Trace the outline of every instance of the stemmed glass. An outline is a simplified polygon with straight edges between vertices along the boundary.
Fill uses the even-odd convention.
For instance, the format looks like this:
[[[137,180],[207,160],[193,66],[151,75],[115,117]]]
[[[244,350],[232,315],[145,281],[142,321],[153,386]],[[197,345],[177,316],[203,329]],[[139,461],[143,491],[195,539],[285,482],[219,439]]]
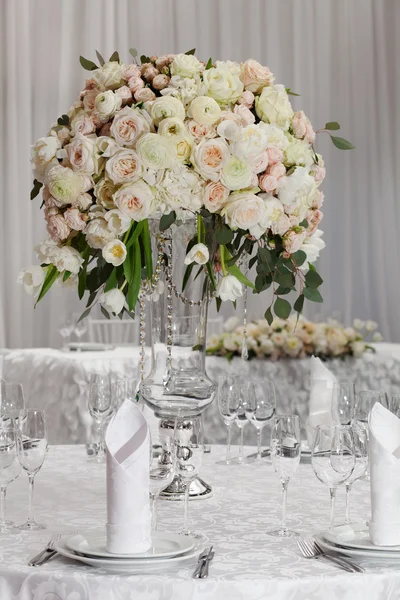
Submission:
[[[275,418],[271,436],[271,443],[270,448],[272,463],[275,471],[280,478],[283,492],[282,515],[282,524],[280,528],[268,532],[268,535],[279,537],[294,537],[300,534],[287,528],[286,520],[287,492],[288,485],[290,480],[295,473],[300,462],[301,454],[301,437],[299,416],[295,415],[280,415]]]
[[[99,441],[97,457],[97,462],[101,463],[105,461],[105,425],[114,413],[116,408],[115,403],[115,399],[112,388],[110,377],[107,375],[101,375],[93,374],[91,378],[89,393],[88,409],[97,426]]]
[[[351,522],[349,514],[350,500],[350,495],[353,483],[364,476],[368,468],[368,439],[367,432],[363,426],[354,421],[352,426],[355,452],[355,465],[352,473],[345,482],[346,493],[345,516],[345,524],[349,524]]]
[[[249,421],[247,417],[248,409],[248,397],[246,391],[246,383],[238,381],[240,399],[238,409],[236,415],[235,422],[240,430],[240,436],[239,453],[237,457],[231,460],[236,464],[242,464],[248,461],[247,460],[244,455],[244,429],[247,425]]]
[[[355,400],[355,387],[353,382],[347,381],[334,382],[332,401],[332,415],[335,422],[342,425],[349,425],[351,422],[354,414]]]
[[[21,443],[21,435],[20,431],[14,424],[12,420],[1,423],[0,432],[0,533],[16,533],[17,530],[12,526],[14,524],[10,521],[6,521],[5,514],[6,490],[8,485],[17,478],[21,471],[21,465],[19,460],[19,456]]]
[[[65,349],[67,348],[68,342],[74,330],[74,320],[72,316],[73,315],[70,315],[66,317],[66,318],[59,329],[60,336],[61,336],[63,341],[62,344],[62,348]]]
[[[231,431],[232,425],[235,420],[240,404],[240,393],[239,382],[236,376],[229,375],[219,376],[218,383],[218,407],[221,415],[227,428],[228,435],[227,440],[226,460],[217,461],[217,464],[223,464],[227,465],[232,464],[231,451]]]
[[[184,526],[182,534],[189,535],[198,539],[203,539],[203,535],[191,532],[188,525],[188,503],[189,499],[190,485],[193,480],[198,474],[202,463],[204,448],[201,423],[201,418],[197,417],[189,420],[177,421],[175,431],[176,463],[176,474],[180,476],[185,485],[184,508]]]
[[[275,387],[272,381],[268,380],[259,380],[246,383],[246,393],[247,399],[246,414],[247,420],[255,426],[257,433],[257,455],[253,460],[249,458],[246,460],[260,464],[263,462],[261,449],[262,441],[262,433],[263,429],[275,414],[276,408],[276,400]]]
[[[348,479],[352,473],[355,465],[355,453],[353,433],[352,427],[348,425],[337,425],[332,427],[326,426],[317,426],[311,458],[311,463],[316,476],[323,483],[329,487],[330,495],[330,528],[333,528],[335,513],[335,503],[337,487]]]
[[[33,502],[34,480],[35,476],[42,466],[47,452],[48,447],[46,417],[45,410],[29,409],[26,411],[25,418],[21,421],[20,425],[23,441],[20,446],[19,461],[28,475],[29,481],[29,509],[28,518],[26,522],[18,527],[18,529],[32,531],[46,529],[44,525],[35,522],[33,512]]]
[[[86,319],[79,320],[80,316],[79,314],[75,315],[75,322],[73,327],[73,331],[77,338],[79,343],[82,336],[86,333],[87,329],[87,323]]]
[[[171,484],[175,476],[176,460],[175,436],[162,436],[153,433],[151,436],[150,457],[150,495],[152,519],[152,529],[154,532],[157,528],[157,503],[160,493]]]
[[[378,402],[385,406],[386,404],[386,398],[383,391],[365,390],[359,392],[356,397],[354,416],[354,422],[358,423],[366,430],[367,440],[369,439],[368,418],[370,412],[376,402]],[[362,478],[369,481],[370,477],[369,472],[369,466],[368,466]]]
[[[8,383],[4,382],[2,385],[2,391],[1,398],[0,413],[2,420],[6,420],[10,418],[14,420],[16,426],[19,426],[20,420],[23,420],[26,406],[22,385],[19,383]]]

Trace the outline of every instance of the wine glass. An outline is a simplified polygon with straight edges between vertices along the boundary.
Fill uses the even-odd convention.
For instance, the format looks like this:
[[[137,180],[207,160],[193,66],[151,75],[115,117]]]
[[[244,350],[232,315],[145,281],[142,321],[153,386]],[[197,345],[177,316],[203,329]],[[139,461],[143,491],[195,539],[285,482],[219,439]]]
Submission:
[[[89,412],[96,424],[98,432],[99,441],[97,457],[97,463],[105,462],[105,426],[115,411],[115,405],[111,382],[109,375],[102,375],[92,374],[90,383],[88,407]]]
[[[21,471],[21,466],[19,458],[20,447],[22,443],[20,430],[14,424],[11,419],[7,422],[3,421],[0,428],[0,533],[16,533],[17,531],[13,526],[13,522],[5,519],[6,490],[8,485],[17,478]]]
[[[185,486],[184,507],[184,527],[182,533],[185,535],[189,535],[198,539],[203,539],[202,534],[193,533],[188,526],[188,507],[190,484],[198,474],[202,463],[204,448],[201,421],[200,417],[182,420],[177,421],[175,431],[176,463],[176,472],[181,478]]]
[[[355,400],[355,387],[353,382],[347,381],[334,382],[332,398],[332,415],[335,423],[345,425],[349,425],[351,422],[354,414]]]
[[[168,436],[153,432],[151,435],[150,456],[150,495],[152,519],[152,529],[154,532],[157,528],[157,504],[160,493],[171,484],[175,476],[176,460],[176,454],[175,437]]]
[[[354,470],[355,462],[355,456],[354,441],[352,427],[348,425],[337,425],[333,426],[317,426],[311,457],[311,463],[316,476],[323,483],[329,487],[330,493],[330,528],[333,528],[335,513],[335,502],[337,487],[348,479]]]
[[[275,414],[276,408],[276,400],[275,387],[272,381],[268,380],[259,380],[246,383],[247,406],[246,413],[247,420],[255,426],[257,433],[257,456],[252,460],[251,458],[246,460],[261,464],[263,460],[261,451],[262,439],[262,433],[263,429]]]
[[[247,460],[244,455],[244,429],[249,422],[247,417],[248,409],[248,397],[246,391],[246,383],[238,381],[239,391],[240,397],[238,409],[236,413],[235,423],[240,430],[240,436],[239,453],[237,457],[231,461],[236,464],[242,464],[248,461]]]
[[[75,321],[73,329],[73,331],[77,338],[79,343],[80,340],[86,332],[87,330],[87,323],[86,319],[78,320],[80,319],[80,315],[76,314],[78,315],[75,315]]]
[[[45,410],[33,409],[26,409],[25,417],[20,424],[23,442],[20,447],[19,460],[24,470],[27,472],[29,480],[29,509],[28,518],[26,522],[18,527],[18,529],[32,531],[45,529],[47,527],[34,521],[33,505],[34,478],[42,466],[48,449],[47,431]]]
[[[349,514],[350,500],[350,495],[353,483],[364,476],[368,468],[368,437],[366,429],[359,423],[353,421],[352,429],[353,433],[355,456],[355,465],[352,473],[345,481],[346,494],[345,517],[345,524],[349,524],[351,522]]]
[[[218,407],[221,415],[227,428],[228,435],[227,440],[227,444],[226,459],[218,461],[217,464],[223,464],[227,465],[232,464],[231,451],[231,431],[232,425],[235,420],[240,404],[240,393],[239,382],[236,376],[230,375],[219,376],[218,383]]]
[[[354,416],[355,420],[360,422],[364,424],[365,428],[368,429],[368,418],[369,414],[373,407],[376,402],[380,402],[381,404],[385,406],[386,400],[384,392],[382,391],[365,390],[361,391],[357,394],[355,405]]]
[[[287,491],[288,485],[290,480],[297,470],[301,456],[301,442],[300,421],[298,415],[280,415],[275,417],[274,424],[271,435],[271,443],[270,448],[272,464],[281,481],[283,493],[282,514],[282,524],[280,528],[268,532],[268,535],[276,537],[294,537],[300,534],[287,528],[286,521]]]
[[[63,341],[62,344],[62,348],[65,349],[67,348],[68,342],[74,330],[74,319],[72,315],[68,315],[62,323],[59,329],[60,336],[61,336]]]
[[[26,404],[22,384],[18,383],[12,383],[4,382],[3,389],[1,396],[0,415],[3,420],[12,419],[14,420],[16,426],[19,427],[20,420],[23,420]]]

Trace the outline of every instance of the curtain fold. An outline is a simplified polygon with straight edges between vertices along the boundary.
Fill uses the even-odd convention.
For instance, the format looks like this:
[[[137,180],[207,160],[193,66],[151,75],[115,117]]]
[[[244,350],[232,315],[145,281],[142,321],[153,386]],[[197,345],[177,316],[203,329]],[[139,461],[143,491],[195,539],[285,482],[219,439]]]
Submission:
[[[32,301],[15,282],[20,268],[35,262],[33,246],[46,235],[38,200],[30,202],[31,174],[29,158],[30,146],[36,139],[46,134],[50,125],[76,98],[86,76],[79,64],[79,54],[95,60],[95,48],[107,57],[117,48],[123,60],[129,60],[129,47],[136,47],[143,55],[185,51],[195,47],[202,58],[241,60],[252,57],[269,66],[279,81],[302,95],[293,99],[294,109],[304,109],[317,129],[331,119],[341,122],[343,134],[357,146],[353,152],[339,152],[325,136],[319,136],[316,149],[324,155],[328,174],[323,187],[325,195],[323,228],[327,247],[321,255],[319,268],[325,280],[322,290],[324,305],[306,305],[307,316],[322,318],[335,314],[348,323],[355,317],[376,319],[387,340],[400,341],[400,322],[398,318],[400,238],[399,233],[400,218],[396,175],[400,162],[400,1],[390,0],[205,0],[2,0],[0,7],[1,83],[0,202],[0,346],[10,347],[56,345],[59,341],[57,330],[65,313],[81,310],[73,292],[54,288],[34,311]],[[268,298],[249,294],[249,313],[254,316],[264,314]],[[225,315],[232,310],[224,307]]]

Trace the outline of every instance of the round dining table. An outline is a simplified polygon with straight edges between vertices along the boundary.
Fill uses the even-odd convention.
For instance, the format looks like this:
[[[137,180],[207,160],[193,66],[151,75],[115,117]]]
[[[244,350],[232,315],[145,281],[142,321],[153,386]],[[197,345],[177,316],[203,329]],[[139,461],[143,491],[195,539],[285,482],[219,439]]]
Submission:
[[[42,549],[53,534],[105,532],[106,505],[105,465],[90,461],[83,445],[50,446],[46,459],[35,484],[35,518],[48,527],[44,531],[0,534],[0,600],[335,600],[398,600],[400,587],[400,562],[364,562],[365,573],[348,573],[335,566],[316,560],[303,558],[297,547],[296,538],[278,538],[269,536],[267,531],[281,523],[281,483],[267,458],[262,464],[216,465],[226,450],[220,446],[211,446],[211,452],[204,455],[201,475],[213,488],[212,498],[190,501],[189,516],[191,528],[207,537],[206,546],[213,545],[215,553],[207,579],[192,579],[196,561],[157,572],[129,573],[129,566],[120,571],[92,567],[57,555],[41,567],[28,567],[28,560]],[[288,503],[288,525],[303,535],[310,535],[328,528],[329,493],[327,488],[317,480],[309,463],[301,463],[289,486]],[[7,489],[7,517],[18,523],[25,521],[28,504],[28,482],[26,474],[22,473]],[[177,533],[183,526],[183,503],[163,500],[158,503],[159,530]],[[369,518],[369,482],[359,481],[353,485],[351,512],[353,519],[364,521]],[[344,490],[340,490],[337,508],[337,523],[344,520]]]

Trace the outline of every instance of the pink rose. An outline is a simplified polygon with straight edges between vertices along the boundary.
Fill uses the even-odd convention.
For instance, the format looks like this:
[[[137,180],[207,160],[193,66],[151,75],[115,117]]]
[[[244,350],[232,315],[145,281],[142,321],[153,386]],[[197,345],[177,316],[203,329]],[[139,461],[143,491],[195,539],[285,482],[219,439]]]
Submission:
[[[313,197],[312,208],[315,209],[320,209],[323,203],[324,199],[324,194],[321,190],[317,190]]]
[[[87,210],[93,203],[93,199],[91,195],[89,193],[85,192],[80,195],[74,205],[76,207],[83,211]]]
[[[239,104],[234,106],[234,114],[238,115],[240,117],[242,126],[246,126],[252,124],[255,122],[255,117],[253,113],[246,106],[242,104]]]
[[[263,88],[272,84],[274,80],[274,78],[268,67],[263,66],[254,59],[249,59],[242,65],[241,76],[242,81],[246,90],[249,90],[254,93],[259,93]]]
[[[58,138],[62,145],[69,141],[71,136],[71,132],[69,128],[65,127],[61,127],[56,133]]]
[[[281,149],[273,147],[267,149],[268,159],[268,164],[271,165],[281,162],[282,162],[283,158],[283,153]]]
[[[266,173],[263,173],[259,176],[258,181],[258,186],[264,191],[269,193],[273,193],[276,189],[278,185],[278,180],[273,176]]]
[[[203,201],[206,208],[212,213],[219,212],[226,202],[229,195],[230,191],[218,181],[208,183],[204,191]]]
[[[310,236],[316,230],[323,217],[323,213],[318,209],[314,210],[309,210],[306,216],[306,218],[308,222],[308,227],[307,232]]]
[[[128,86],[123,86],[115,90],[115,95],[121,98],[122,104],[126,104],[128,102],[132,100],[132,95],[131,91]]]
[[[294,230],[290,230],[284,235],[282,239],[284,248],[288,254],[292,254],[298,251],[301,247],[305,238],[307,234],[306,230],[300,233],[296,233]]]
[[[291,122],[291,126],[294,136],[299,139],[303,139],[309,143],[313,143],[315,139],[315,133],[313,129],[310,121],[303,111],[295,112]]]
[[[81,231],[85,228],[86,224],[86,220],[88,219],[87,215],[83,214],[76,208],[70,208],[65,211],[64,216],[65,221],[70,228],[76,231]]]
[[[151,82],[154,78],[155,76],[159,74],[159,71],[154,66],[150,66],[144,71],[142,73],[143,78],[148,82]]]
[[[189,132],[193,137],[196,141],[200,141],[202,139],[209,139],[217,136],[215,129],[210,125],[202,125],[193,120],[190,120],[185,123]]]
[[[128,80],[128,84],[130,91],[134,94],[141,89],[144,88],[144,81],[139,77],[133,77]]]
[[[83,103],[84,109],[88,112],[90,112],[94,110],[96,96],[97,96],[99,92],[98,88],[93,90],[85,94],[83,98]]]
[[[62,214],[53,214],[48,217],[47,222],[47,231],[53,241],[58,242],[62,241],[68,238],[70,232],[70,228],[64,218]]]
[[[319,164],[314,164],[311,169],[310,173],[312,177],[313,177],[316,183],[321,183],[324,179],[326,175],[326,170],[325,168],[318,165]]]
[[[78,113],[78,115],[72,119],[71,128],[75,136],[77,134],[88,135],[94,132],[96,128],[93,119],[85,113]]]
[[[167,75],[163,74],[157,74],[152,81],[152,85],[154,89],[159,90],[163,89],[169,85],[170,79]]]
[[[272,223],[271,227],[272,231],[275,235],[279,235],[282,236],[290,229],[291,225],[290,220],[288,216],[284,214],[282,214],[280,218],[274,223]]]
[[[310,121],[307,119],[306,133],[304,139],[310,144],[311,144],[315,141],[316,135],[314,131]]]
[[[268,155],[266,151],[259,156],[253,165],[254,170],[256,174],[257,174],[261,173],[265,171],[268,165]]]
[[[155,62],[155,64],[156,68],[160,71],[165,67],[169,65],[173,60],[175,56],[174,54],[168,54],[157,58]]]
[[[154,92],[148,87],[144,87],[146,88],[141,89],[134,93],[134,97],[137,103],[138,102],[147,102],[155,100],[156,96]]]
[[[219,123],[226,120],[230,120],[240,125],[241,123],[241,117],[237,114],[236,114],[231,111],[226,111],[228,110],[221,112],[220,119]]]
[[[99,137],[102,136],[110,137],[111,122],[104,124],[101,128],[99,132]]]
[[[286,175],[286,170],[285,166],[281,163],[277,163],[272,165],[267,169],[268,174],[273,176],[274,177],[278,180],[284,176]]]
[[[247,108],[251,108],[253,106],[254,102],[254,95],[250,90],[247,90],[243,91],[238,101],[237,102],[238,104],[246,106]]]
[[[122,78],[127,81],[133,77],[140,77],[141,71],[140,67],[138,65],[134,64],[128,64],[130,65],[125,65],[122,70]]]
[[[86,80],[85,85],[85,91],[95,90],[99,90],[98,83],[92,78],[90,78]]]

